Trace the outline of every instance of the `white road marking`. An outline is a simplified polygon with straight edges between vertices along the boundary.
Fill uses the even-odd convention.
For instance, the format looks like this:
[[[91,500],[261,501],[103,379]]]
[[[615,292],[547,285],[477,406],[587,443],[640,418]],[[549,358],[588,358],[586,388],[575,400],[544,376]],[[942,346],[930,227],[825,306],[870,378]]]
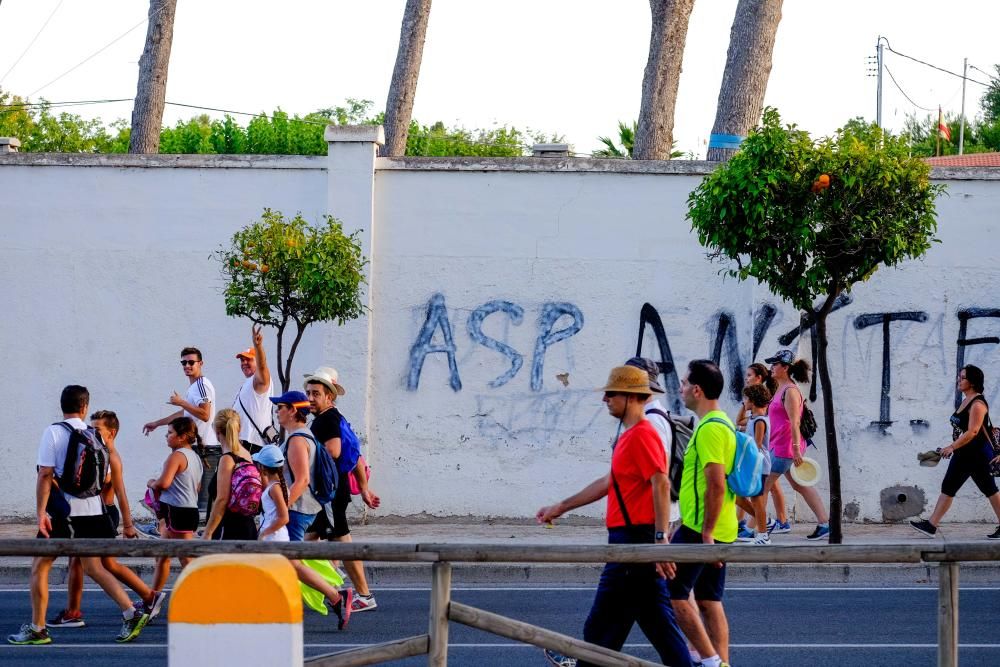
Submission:
[[[791,643],[789,644],[731,644],[729,648],[736,649],[937,649],[937,644],[877,643]],[[52,643],[39,651],[57,648],[75,648],[88,649],[95,648],[148,649],[152,648],[161,649],[167,648],[167,644],[130,644],[108,643],[68,644]],[[449,648],[515,648],[538,649],[538,647],[528,644],[511,642],[509,643],[449,643]],[[378,645],[374,643],[354,643],[340,644],[320,643],[304,644],[306,649],[343,649],[364,648]],[[1000,644],[977,644],[961,643],[958,648],[967,649],[1000,649]],[[623,648],[653,648],[649,643],[627,643]],[[26,647],[6,644],[0,644],[0,649],[24,650]],[[40,650],[28,646],[27,650]]]
[[[828,592],[887,591],[914,591],[937,592],[938,588],[934,585],[890,586],[838,586],[834,585],[820,586],[743,586],[735,585],[726,587],[726,591],[752,591],[759,592],[782,591],[824,591]],[[477,592],[585,591],[594,592],[597,587],[596,581],[593,586],[527,586],[515,587],[493,586],[453,586],[451,591],[460,592],[472,591]],[[374,592],[429,592],[431,587],[419,586],[402,586],[382,587],[372,586]],[[1000,591],[1000,586],[985,586],[969,585],[960,587],[960,591]],[[0,593],[29,593],[29,588],[0,588]],[[51,587],[49,592],[58,593],[68,591],[63,587]],[[100,593],[101,589],[88,587],[83,590],[89,593]],[[168,588],[167,592],[173,590]]]

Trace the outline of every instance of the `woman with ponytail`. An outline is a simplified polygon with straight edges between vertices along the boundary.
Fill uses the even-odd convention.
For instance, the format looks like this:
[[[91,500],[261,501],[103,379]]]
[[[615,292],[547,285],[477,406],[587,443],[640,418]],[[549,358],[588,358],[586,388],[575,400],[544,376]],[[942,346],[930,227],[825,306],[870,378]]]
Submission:
[[[219,459],[218,468],[210,483],[209,492],[209,515],[203,534],[203,539],[246,540],[256,540],[257,531],[253,516],[236,512],[229,508],[233,471],[241,464],[253,465],[246,451],[239,441],[240,425],[239,414],[234,410],[227,408],[218,411],[213,422],[214,430],[224,454]]]
[[[258,539],[264,541],[290,541],[287,526],[289,522],[288,491],[284,474],[285,457],[281,449],[274,445],[265,445],[252,457],[259,470],[264,488],[262,498],[263,519]],[[328,583],[319,573],[297,560],[290,560],[300,581],[323,594],[338,619],[338,630],[345,629],[351,614],[351,593],[349,589],[342,593]]]
[[[802,486],[793,479],[790,472],[792,467],[801,465],[805,444],[799,428],[804,407],[804,400],[796,383],[808,382],[810,367],[806,360],[796,359],[791,350],[781,350],[764,362],[771,364],[771,374],[777,382],[777,387],[767,411],[770,424],[770,446],[772,458],[771,472],[767,479],[765,493],[769,492],[778,478],[783,474],[794,490],[801,495],[817,519],[818,525],[806,539],[819,540],[829,535],[829,522],[827,513],[817,491],[811,487]]]

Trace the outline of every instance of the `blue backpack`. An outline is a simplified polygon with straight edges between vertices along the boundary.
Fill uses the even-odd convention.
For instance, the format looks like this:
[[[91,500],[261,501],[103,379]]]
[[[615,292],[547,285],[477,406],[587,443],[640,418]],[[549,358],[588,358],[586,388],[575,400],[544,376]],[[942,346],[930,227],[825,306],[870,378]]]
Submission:
[[[716,422],[724,424],[734,432],[736,439],[736,447],[732,471],[726,475],[727,485],[735,495],[747,498],[758,496],[762,491],[764,457],[753,438],[745,432],[734,429],[730,424],[719,418],[711,418],[705,422]]]
[[[297,432],[292,435],[305,437],[312,441],[315,447],[315,454],[313,466],[310,472],[310,482],[309,489],[316,501],[323,505],[331,503],[335,495],[339,482],[338,466],[333,458],[322,444],[318,443],[312,435],[304,432]],[[283,452],[287,458],[287,441],[283,448]]]
[[[361,452],[359,439],[353,430],[350,424],[342,414],[341,417],[340,425],[341,433],[341,455],[336,461],[336,466],[341,475],[345,475],[351,473],[357,465]]]

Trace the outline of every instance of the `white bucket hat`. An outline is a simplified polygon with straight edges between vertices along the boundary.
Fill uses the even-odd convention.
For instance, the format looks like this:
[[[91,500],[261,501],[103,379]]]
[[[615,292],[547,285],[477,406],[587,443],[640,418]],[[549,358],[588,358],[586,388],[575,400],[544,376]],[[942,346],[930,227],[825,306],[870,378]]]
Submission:
[[[799,484],[806,487],[811,487],[818,483],[822,476],[822,472],[817,461],[809,457],[803,457],[801,466],[793,466],[789,469],[792,479]]]
[[[346,393],[345,388],[338,383],[339,375],[337,370],[331,367],[318,367],[313,373],[304,375],[305,378],[304,387],[310,383],[319,383],[324,385],[337,395],[342,396]]]

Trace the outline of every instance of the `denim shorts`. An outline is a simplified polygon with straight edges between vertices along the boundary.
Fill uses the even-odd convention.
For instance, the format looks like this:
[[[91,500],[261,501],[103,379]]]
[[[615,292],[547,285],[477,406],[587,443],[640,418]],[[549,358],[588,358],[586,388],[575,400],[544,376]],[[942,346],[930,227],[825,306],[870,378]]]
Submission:
[[[289,518],[287,526],[289,541],[303,541],[305,533],[314,520],[316,514],[307,514],[292,510],[288,510]]]
[[[786,458],[777,456],[772,453],[771,460],[770,473],[776,475],[782,475],[790,470],[794,463],[793,458]]]

